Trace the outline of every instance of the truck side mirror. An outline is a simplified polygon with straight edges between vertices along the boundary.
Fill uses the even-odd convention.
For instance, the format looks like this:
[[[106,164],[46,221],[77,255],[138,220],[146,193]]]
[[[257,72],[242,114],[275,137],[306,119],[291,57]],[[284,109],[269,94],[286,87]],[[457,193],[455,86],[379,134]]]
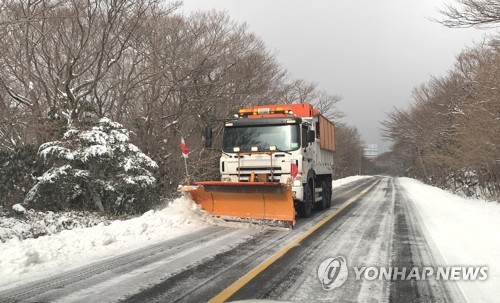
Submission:
[[[313,130],[308,130],[307,133],[307,141],[308,143],[312,143],[315,142],[315,131]]]
[[[211,126],[207,126],[205,130],[205,148],[209,149],[212,148],[212,128]]]

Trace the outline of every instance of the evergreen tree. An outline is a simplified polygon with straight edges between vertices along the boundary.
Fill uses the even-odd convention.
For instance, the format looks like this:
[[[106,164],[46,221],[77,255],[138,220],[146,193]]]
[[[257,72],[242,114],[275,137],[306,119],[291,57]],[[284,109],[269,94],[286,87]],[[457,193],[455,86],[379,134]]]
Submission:
[[[138,147],[130,143],[129,131],[124,128],[121,124],[114,122],[107,118],[102,118],[95,126],[83,130],[72,128],[65,133],[62,140],[43,143],[38,150],[38,155],[49,168],[37,181],[26,196],[24,202],[32,207],[55,210],[68,209],[98,210],[116,214],[141,212],[149,209],[157,199],[156,188],[156,181],[151,171],[157,168],[157,163],[140,151]]]

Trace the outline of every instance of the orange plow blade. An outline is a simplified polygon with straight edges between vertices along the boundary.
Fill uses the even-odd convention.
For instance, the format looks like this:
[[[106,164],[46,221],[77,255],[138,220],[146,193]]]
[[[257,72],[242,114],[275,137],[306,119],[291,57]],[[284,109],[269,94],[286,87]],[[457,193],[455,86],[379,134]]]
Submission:
[[[193,185],[185,185],[178,190],[190,193],[194,201],[206,211],[213,215],[229,219],[252,219],[268,221],[268,224],[292,227],[295,222],[295,210],[291,190],[283,185],[278,183],[264,182],[233,182],[209,181],[205,182],[198,182]]]

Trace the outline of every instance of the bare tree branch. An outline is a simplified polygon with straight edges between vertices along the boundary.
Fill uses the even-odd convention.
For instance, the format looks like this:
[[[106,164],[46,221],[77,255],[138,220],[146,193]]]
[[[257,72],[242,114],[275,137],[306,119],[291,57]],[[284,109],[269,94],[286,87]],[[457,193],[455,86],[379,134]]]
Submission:
[[[493,0],[457,0],[459,6],[449,5],[451,4],[446,5],[444,9],[439,12],[445,16],[445,20],[435,20],[438,22],[448,27],[455,28],[480,27],[485,28],[498,27],[500,22],[500,2]]]

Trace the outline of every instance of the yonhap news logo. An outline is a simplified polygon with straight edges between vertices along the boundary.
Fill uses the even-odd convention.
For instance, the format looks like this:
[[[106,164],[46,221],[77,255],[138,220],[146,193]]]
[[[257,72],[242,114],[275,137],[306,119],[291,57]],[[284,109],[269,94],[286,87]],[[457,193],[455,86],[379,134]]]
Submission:
[[[431,267],[427,266],[419,267],[380,267],[370,266],[354,267],[348,269],[345,257],[341,256],[331,258],[328,258],[319,265],[317,272],[318,277],[324,290],[330,291],[343,285],[346,281],[349,275],[349,270],[354,274],[352,279],[356,281],[363,280],[371,281],[375,280],[398,281],[423,280],[432,279],[436,280],[451,281],[461,280],[465,281],[472,280],[485,281],[488,277],[488,266],[447,266]]]
[[[362,279],[370,281],[377,280],[394,280],[408,281],[413,280],[417,281],[431,279],[447,281],[454,281],[459,280],[468,281],[472,281],[476,280],[483,281],[488,278],[488,267],[484,266],[480,267],[466,266],[452,266],[430,267],[426,266],[422,267],[377,267],[371,266],[367,267],[353,267],[355,274],[355,280],[360,280]]]
[[[347,279],[348,275],[348,271],[346,261],[344,257],[338,256],[339,257],[329,258],[325,260],[319,265],[318,270],[318,277],[321,283],[324,290],[332,290],[344,284]]]

